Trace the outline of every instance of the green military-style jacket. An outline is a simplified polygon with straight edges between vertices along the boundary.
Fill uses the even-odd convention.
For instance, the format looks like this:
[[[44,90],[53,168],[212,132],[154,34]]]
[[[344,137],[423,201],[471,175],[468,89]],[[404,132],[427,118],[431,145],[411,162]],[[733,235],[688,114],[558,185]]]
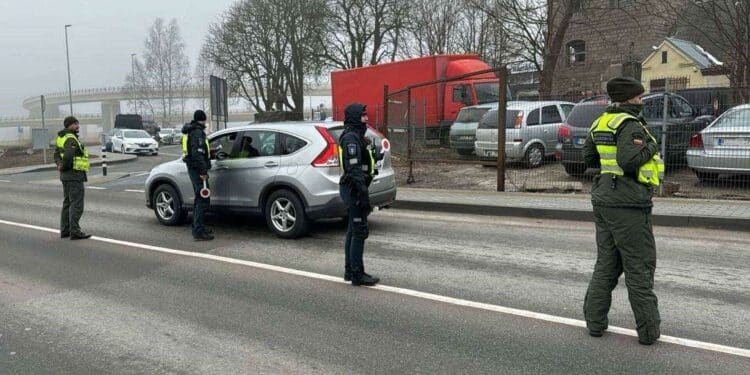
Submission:
[[[617,163],[626,175],[617,177],[611,174],[600,174],[595,177],[592,186],[592,202],[593,206],[612,207],[639,207],[643,208],[652,207],[652,192],[651,187],[637,181],[637,176],[639,168],[650,160],[658,151],[658,146],[644,131],[643,125],[633,120],[626,120],[617,130],[616,136],[617,144]],[[593,139],[589,136],[584,144],[583,153],[585,163],[587,168],[600,168],[600,157]],[[629,113],[637,117],[638,113],[628,106],[618,107],[611,106],[607,108],[607,113]]]

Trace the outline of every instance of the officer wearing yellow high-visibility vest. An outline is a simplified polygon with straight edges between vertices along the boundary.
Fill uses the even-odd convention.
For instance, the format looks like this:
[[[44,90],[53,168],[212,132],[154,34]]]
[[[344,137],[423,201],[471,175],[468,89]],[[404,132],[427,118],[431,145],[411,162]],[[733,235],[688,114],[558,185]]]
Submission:
[[[197,241],[214,240],[213,232],[205,227],[205,215],[210,206],[210,198],[203,198],[200,193],[204,186],[208,187],[208,171],[211,167],[210,154],[210,147],[205,132],[207,117],[204,111],[198,110],[194,112],[193,121],[183,126],[182,133],[183,133],[182,146],[183,160],[186,164],[188,172],[193,188],[194,194],[193,217],[192,232],[193,238]]]
[[[624,77],[611,79],[607,84],[607,91],[612,101],[606,112],[593,123],[584,146],[584,159],[588,168],[600,168],[600,174],[594,178],[592,188],[592,203],[594,211],[598,252],[594,271],[585,297],[584,312],[590,336],[599,337],[608,327],[608,313],[611,303],[611,293],[617,284],[620,275],[624,272],[630,303],[635,317],[639,343],[651,346],[660,336],[660,318],[657,298],[653,291],[656,262],[656,252],[651,220],[652,198],[652,189],[660,184],[665,167],[659,156],[657,142],[646,127],[646,122],[638,117],[643,107],[641,98],[644,92],[642,84],[636,79]]]
[[[339,151],[340,165],[343,171],[340,181],[340,196],[348,208],[348,227],[345,239],[345,269],[344,280],[349,281],[356,286],[362,285],[371,286],[379,283],[379,278],[370,275],[365,272],[363,260],[364,243],[369,235],[369,230],[367,218],[371,210],[368,188],[376,173],[375,164],[378,160],[378,156],[369,145],[370,141],[366,136],[368,117],[365,104],[353,103],[345,108],[344,130],[339,140]]]
[[[75,240],[88,239],[92,235],[82,232],[79,224],[84,208],[84,184],[87,180],[87,173],[90,169],[89,154],[85,147],[78,139],[78,134],[80,126],[78,121],[74,116],[69,116],[64,119],[64,130],[58,132],[54,157],[63,187],[64,198],[61,215],[60,228],[60,237]]]

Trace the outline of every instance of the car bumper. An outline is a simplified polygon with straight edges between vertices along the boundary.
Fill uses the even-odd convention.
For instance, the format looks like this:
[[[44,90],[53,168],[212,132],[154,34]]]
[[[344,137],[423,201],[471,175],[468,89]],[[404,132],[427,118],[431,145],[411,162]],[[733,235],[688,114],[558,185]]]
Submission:
[[[750,152],[746,151],[739,151],[735,153],[720,152],[712,153],[701,150],[687,150],[687,158],[688,166],[695,171],[726,174],[750,174]]]
[[[495,160],[497,157],[497,142],[475,142],[475,153],[482,159],[490,159]],[[523,143],[517,142],[510,142],[506,144],[505,156],[506,154],[506,161],[515,161],[522,160],[524,156]]]
[[[126,147],[125,149],[125,153],[139,154],[144,153],[154,153],[158,152],[159,148],[157,147]]]
[[[325,204],[317,206],[312,206],[307,208],[306,213],[309,218],[314,220],[321,219],[342,217],[347,215],[348,208],[347,207],[339,196],[336,196],[329,202]],[[392,205],[396,198],[397,192],[397,187],[394,185],[393,187],[379,192],[370,194],[371,207],[383,208]]]

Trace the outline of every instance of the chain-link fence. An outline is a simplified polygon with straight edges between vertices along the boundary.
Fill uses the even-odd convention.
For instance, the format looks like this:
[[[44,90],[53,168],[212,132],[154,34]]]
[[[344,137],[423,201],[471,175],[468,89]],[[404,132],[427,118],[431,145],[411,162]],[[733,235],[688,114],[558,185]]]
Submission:
[[[543,192],[590,192],[592,178],[599,171],[585,167],[582,149],[592,124],[611,104],[607,96],[588,93],[559,95],[511,100],[504,106],[498,106],[500,85],[497,78],[488,76],[486,82],[493,82],[495,100],[484,102],[478,99],[482,95],[477,86],[486,76],[479,74],[418,85],[388,94],[386,108],[381,129],[386,127],[393,144],[395,164],[401,181],[415,187]],[[750,199],[750,104],[750,90],[746,88],[717,87],[713,84],[691,84],[689,80],[664,79],[661,85],[657,82],[646,82],[646,89],[655,88],[643,96],[642,117],[650,134],[655,138],[667,168],[665,180],[659,190],[660,195],[705,198]],[[498,163],[499,139],[504,137],[504,163]],[[502,122],[505,132],[499,135],[498,126]]]

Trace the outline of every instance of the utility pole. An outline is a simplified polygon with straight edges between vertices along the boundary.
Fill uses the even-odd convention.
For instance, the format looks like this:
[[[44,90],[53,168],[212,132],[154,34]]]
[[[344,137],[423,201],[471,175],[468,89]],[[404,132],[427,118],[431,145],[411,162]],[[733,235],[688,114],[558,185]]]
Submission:
[[[71,79],[70,66],[69,53],[68,32],[68,28],[72,26],[71,24],[66,24],[64,29],[65,29],[66,50],[67,66],[68,83],[69,95],[70,115],[73,115],[72,92]]]

